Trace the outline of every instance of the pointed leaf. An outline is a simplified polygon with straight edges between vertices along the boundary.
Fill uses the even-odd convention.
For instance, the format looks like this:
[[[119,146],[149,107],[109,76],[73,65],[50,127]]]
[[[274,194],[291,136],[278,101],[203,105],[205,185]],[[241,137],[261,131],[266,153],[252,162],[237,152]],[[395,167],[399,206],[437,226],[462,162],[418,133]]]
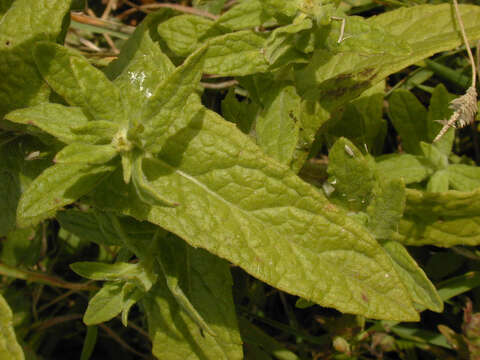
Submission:
[[[142,115],[145,129],[141,136],[144,141],[144,149],[153,153],[158,152],[165,140],[165,133],[176,119],[181,117],[187,104],[188,99],[195,91],[201,77],[206,47],[202,47],[184,61],[185,62],[179,67],[158,87],[153,95],[145,104]]]
[[[257,115],[256,126],[256,135],[258,144],[266,154],[274,158],[280,163],[288,165],[293,157],[293,153],[297,145],[299,134],[299,111],[301,99],[296,92],[294,86],[286,85],[270,92],[270,100],[266,105],[264,110]]]
[[[138,121],[135,117],[141,118],[141,107],[145,102],[149,98],[153,95],[157,87],[161,85],[166,78],[176,69],[170,60],[161,50],[159,46],[152,37],[154,31],[160,22],[164,21],[167,14],[158,11],[158,13],[150,14],[136,28],[134,33],[124,45],[118,59],[110,63],[105,71],[109,78],[113,80],[115,84],[121,91],[125,103],[128,103],[130,119]]]
[[[78,53],[74,51],[53,43],[45,42],[39,42],[34,49],[34,58],[40,72],[48,84],[71,105],[80,107],[94,119],[118,122],[124,122],[126,118],[119,90],[111,83],[101,71],[97,69]]]
[[[1,17],[0,30],[0,120],[7,113],[17,108],[22,108],[47,100],[49,92],[38,73],[32,57],[32,46],[39,40],[62,41],[65,28],[68,24],[69,12],[72,0],[40,0],[36,1],[24,0],[16,0],[10,7],[7,13]]]
[[[93,145],[81,143],[72,143],[63,148],[54,158],[54,162],[58,164],[70,164],[79,163],[95,165],[103,164],[108,162],[118,155],[117,150],[111,145]]]
[[[418,319],[417,315],[386,254],[365,228],[350,219],[342,210],[329,203],[316,188],[304,182],[287,168],[265,156],[247,136],[213,112],[207,110],[194,116],[183,130],[174,134],[157,157],[172,169],[167,175],[163,169],[158,174],[153,166],[146,174],[155,188],[162,192],[167,192],[180,205],[174,208],[148,206],[129,196],[120,174],[110,177],[108,187],[101,186],[94,192],[94,199],[99,207],[117,210],[140,219],[146,219],[178,235],[196,247],[202,247],[240,266],[254,276],[278,288],[325,306],[335,307],[343,312],[363,314],[368,317],[395,319]]]
[[[428,141],[427,118],[427,111],[417,98],[410,92],[405,90],[397,90],[392,93],[389,99],[389,114],[393,124],[399,135],[402,141],[402,146],[405,151],[409,153],[418,155],[422,154],[420,146],[420,141]]]
[[[148,321],[149,330],[153,344],[153,354],[159,359],[173,358],[178,359],[217,359],[228,360],[243,359],[242,348],[231,291],[232,281],[228,263],[202,250],[187,246],[186,250],[189,255],[190,263],[187,267],[179,268],[180,285],[187,291],[191,302],[194,307],[217,336],[213,336],[201,329],[182,308],[170,292],[164,280],[160,280],[145,297],[143,301]],[[177,237],[174,241],[181,242]]]
[[[199,44],[199,41],[215,23],[212,20],[198,16],[186,14],[186,15],[175,16],[159,24],[158,29],[159,34],[174,53],[179,56],[186,56],[195,51]]]
[[[416,262],[410,255],[405,247],[399,243],[394,241],[389,241],[382,244],[385,249],[392,259],[397,272],[406,286],[414,302],[425,307],[425,308],[438,312],[443,312],[443,303],[435,288],[423,271],[417,264]]]
[[[96,262],[77,262],[69,265],[74,272],[83,277],[94,280],[102,280],[104,281],[109,280],[116,281],[120,280],[127,281],[133,281],[145,291],[148,291],[156,281],[155,277],[152,277],[143,267],[140,262],[136,264],[119,262],[111,264]]]
[[[205,58],[204,72],[224,76],[243,76],[267,71],[268,64],[262,52],[265,41],[264,37],[252,31],[246,30],[232,33],[217,37],[209,41],[209,46]]]
[[[18,343],[16,338],[15,331],[13,325],[13,314],[8,304],[2,295],[0,295],[0,358],[6,360],[24,360],[25,358],[21,347]]]
[[[83,322],[88,326],[95,325],[110,320],[119,314],[122,310],[124,302],[124,283],[118,282],[106,282],[103,286],[90,300],[86,311],[83,317]]]
[[[42,130],[54,136],[64,143],[71,143],[79,139],[74,132],[73,134],[72,128],[83,126],[88,123],[88,119],[84,114],[80,108],[74,107],[69,107],[58,104],[48,103],[44,103],[32,107],[16,110],[6,115],[6,119],[16,123],[34,125],[38,127]]]
[[[39,175],[22,195],[17,210],[17,222],[19,226],[26,226],[35,224],[45,219],[54,215],[56,211],[66,205],[75,201],[93,189],[107,174],[115,169],[115,166],[79,164],[58,164],[48,168]]]

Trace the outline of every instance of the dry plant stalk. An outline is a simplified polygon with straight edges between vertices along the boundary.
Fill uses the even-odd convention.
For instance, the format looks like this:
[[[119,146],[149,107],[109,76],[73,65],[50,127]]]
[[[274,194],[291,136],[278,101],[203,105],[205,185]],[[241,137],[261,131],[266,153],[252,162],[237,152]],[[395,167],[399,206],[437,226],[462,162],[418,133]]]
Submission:
[[[434,142],[438,141],[451,127],[458,128],[464,127],[474,122],[475,116],[478,110],[476,84],[476,68],[475,63],[466,34],[460,13],[457,0],[453,0],[454,7],[458,22],[463,38],[471,65],[472,71],[472,85],[467,90],[465,94],[455,99],[450,102],[450,108],[454,110],[454,112],[449,120],[439,120],[438,122],[442,123],[443,127],[433,141]]]

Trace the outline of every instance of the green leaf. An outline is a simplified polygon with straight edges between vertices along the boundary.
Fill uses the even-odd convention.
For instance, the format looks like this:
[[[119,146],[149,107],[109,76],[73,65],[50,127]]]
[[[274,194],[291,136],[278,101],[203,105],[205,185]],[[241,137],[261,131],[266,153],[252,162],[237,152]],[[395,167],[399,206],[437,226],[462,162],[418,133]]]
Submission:
[[[390,239],[398,224],[403,215],[406,200],[405,195],[405,183],[400,179],[396,180],[391,180],[387,182],[377,181],[373,189],[373,198],[367,209],[367,213],[369,216],[368,226],[377,239]]]
[[[152,37],[158,24],[163,21],[168,14],[158,13],[148,15],[136,29],[134,33],[124,45],[118,59],[110,63],[106,70],[106,73],[110,79],[114,80],[115,85],[120,89],[125,103],[128,103],[130,119],[131,122],[137,121],[141,116],[141,112],[142,106],[147,100],[163,82],[175,69],[175,67],[167,56],[162,52],[157,44]]]
[[[297,88],[302,97],[320,102],[327,110],[331,110],[356,97],[364,90],[383,80],[389,75],[398,71],[438,52],[454,49],[462,44],[462,40],[458,33],[458,29],[453,19],[451,5],[447,4],[440,5],[422,5],[400,9],[369,18],[367,22],[373,25],[382,41],[377,41],[377,51],[366,51],[361,48],[361,42],[356,49],[355,38],[348,44],[348,50],[342,51],[343,46],[348,39],[340,44],[336,50],[335,45],[338,34],[328,34],[332,49],[327,51],[324,47],[318,47],[315,51],[309,65],[296,71]],[[462,16],[470,42],[480,38],[480,27],[477,20],[480,15],[480,7],[469,5],[460,5]],[[408,50],[403,46],[395,49],[395,44],[400,39],[404,39],[412,50]],[[385,47],[384,51],[377,52],[382,43]],[[347,17],[347,34],[350,35],[348,28],[350,17]],[[372,41],[368,36],[364,39],[368,42]],[[333,21],[332,26],[341,26]],[[357,34],[364,36],[369,32]]]
[[[142,123],[144,129],[141,138],[145,150],[154,153],[159,151],[166,140],[166,133],[173,123],[183,116],[190,96],[194,94],[201,77],[206,47],[202,47],[186,59],[184,63],[179,67],[159,86],[145,104],[142,115],[144,119]]]
[[[479,206],[480,196],[480,191],[476,190],[471,192],[460,192],[451,190],[446,192],[436,193],[407,189],[407,205],[404,217],[400,223],[399,234],[394,239],[408,245],[420,246],[425,245],[433,245],[443,247],[449,247],[457,245],[473,246],[480,244],[480,210]]]
[[[95,326],[87,326],[87,331],[81,353],[80,360],[89,360],[94,350],[95,346],[97,342],[98,328]]]
[[[125,122],[126,117],[119,89],[112,84],[101,71],[97,69],[78,53],[72,50],[56,44],[47,42],[39,42],[35,47],[33,52],[35,61],[40,72],[48,84],[71,105],[80,107],[95,120],[106,120],[120,123]]]
[[[262,0],[245,0],[238,3],[220,17],[215,23],[216,26],[233,31],[241,30],[262,25],[269,17],[264,13],[263,8]]]
[[[0,172],[0,212],[3,216],[0,216],[0,237],[6,236],[9,232],[15,228],[16,218],[16,210],[20,195],[20,182],[17,175],[7,170],[2,169]]]
[[[59,212],[56,217],[62,228],[84,240],[93,242],[99,245],[115,245],[120,246],[124,244],[122,242],[118,237],[115,230],[107,220],[107,216],[99,212],[86,212],[74,209],[67,209],[69,210]]]
[[[425,158],[432,168],[439,170],[445,170],[448,166],[448,157],[440,151],[440,149],[434,145],[429,143],[421,142],[420,144],[420,148]]]
[[[62,41],[68,23],[71,0],[39,0],[33,2],[29,0],[16,0],[10,7],[7,13],[2,16],[0,24],[0,79],[0,120],[7,113],[15,109],[30,106],[47,100],[50,93],[40,77],[33,61],[31,49],[37,41],[43,40],[56,41]]]
[[[405,247],[396,241],[388,241],[382,244],[384,248],[390,256],[399,275],[406,286],[414,302],[425,307],[425,308],[438,312],[443,312],[443,302],[436,290],[421,268],[417,265],[416,261],[412,258]]]
[[[389,99],[389,114],[393,124],[399,135],[402,141],[402,146],[405,151],[412,154],[421,155],[423,150],[420,147],[420,142],[429,140],[428,136],[427,121],[427,111],[417,98],[410,92],[405,90],[396,90],[391,95]]]
[[[28,227],[23,229],[15,229],[9,233],[4,241],[2,241],[1,260],[4,264],[15,267],[19,265],[28,266],[26,267],[33,266],[37,263],[41,256],[41,246],[42,248],[41,237],[36,232],[35,228]]]
[[[205,10],[213,14],[219,14],[221,11],[226,1],[227,0],[193,0],[193,6],[200,9]]]
[[[124,292],[125,284],[120,282],[106,282],[103,286],[90,300],[86,311],[83,317],[83,322],[88,326],[95,325],[110,320],[119,314],[122,310],[124,302]]]
[[[167,192],[180,205],[173,208],[146,205],[135,199],[135,195],[128,192],[119,172],[110,177],[108,183],[96,188],[93,199],[99,207],[120,211],[141,220],[148,220],[179,236],[195,247],[201,247],[240,266],[252,275],[273,286],[325,306],[333,307],[343,312],[362,314],[368,317],[380,318],[417,319],[417,315],[386,254],[365,228],[348,218],[344,211],[329,203],[317,189],[301,180],[286,167],[265,156],[251,140],[234,126],[211,111],[206,110],[199,113],[168,141],[157,158],[172,169],[168,175],[162,169],[158,174],[153,167],[144,173],[159,192]]]
[[[257,104],[253,102],[248,102],[248,99],[241,102],[237,100],[234,89],[230,89],[225,97],[222,101],[221,106],[222,112],[222,116],[227,120],[231,122],[236,124],[237,126],[243,133],[248,134],[251,132],[254,121],[259,108]]]
[[[388,72],[392,73],[417,62],[439,52],[450,50],[462,45],[463,41],[459,34],[455,16],[452,16],[452,8],[451,4],[428,5],[426,4],[413,7],[403,7],[396,10],[387,12],[379,16],[371,17],[368,21],[383,28],[388,33],[401,37],[407,41],[412,49],[412,53],[405,56],[389,60],[392,62],[383,69],[382,73]],[[474,42],[480,38],[480,26],[478,22],[478,16],[480,16],[480,7],[473,5],[460,5],[460,11],[467,35],[470,42]]]
[[[93,280],[101,280],[105,281],[107,280],[116,281],[120,280],[125,281],[130,281],[134,282],[145,291],[148,291],[156,281],[156,276],[152,276],[140,263],[135,264],[118,262],[111,264],[96,262],[78,262],[70,264],[70,268],[76,273],[81,276]]]
[[[0,295],[0,358],[7,360],[24,360],[25,358],[21,347],[18,343],[16,338],[15,331],[13,325],[13,314],[8,304],[2,295]]]
[[[231,290],[232,282],[228,263],[202,250],[186,246],[179,257],[171,260],[183,262],[186,254],[190,260],[189,264],[179,263],[174,269],[166,268],[167,272],[173,275],[177,270],[179,284],[189,298],[192,305],[216,335],[212,336],[209,332],[204,332],[177,301],[168,288],[165,280],[160,280],[145,297],[142,301],[147,315],[149,330],[153,345],[153,354],[159,359],[222,359],[226,360],[243,359],[241,338],[239,333]],[[181,240],[173,237],[172,241],[179,242],[181,247]]]
[[[425,162],[423,159],[409,154],[389,154],[376,158],[375,170],[378,177],[387,180],[402,179],[407,184],[418,182],[420,182],[427,178],[433,171]]]
[[[212,20],[202,17],[187,14],[173,17],[159,24],[158,29],[158,33],[174,53],[179,56],[186,56],[195,51],[200,44],[200,40],[214,24]]]
[[[280,163],[288,165],[293,157],[293,153],[296,148],[299,136],[299,111],[301,99],[297,94],[294,86],[287,84],[270,91],[270,98],[265,107],[265,109],[258,114],[256,122],[256,135],[258,144],[266,154],[274,158]]]
[[[449,187],[449,175],[447,171],[445,170],[441,170],[436,172],[430,177],[430,178],[427,184],[427,186],[426,190],[429,192],[443,192],[448,191]]]
[[[182,310],[187,313],[194,322],[204,331],[210,335],[215,336],[216,335],[190,301],[180,285],[180,280],[189,287],[185,290],[190,291],[189,284],[191,280],[188,276],[190,260],[191,255],[187,244],[180,239],[171,236],[162,240],[160,244],[160,256],[158,256],[158,260],[166,281],[166,285]]]
[[[364,209],[370,201],[370,197],[374,186],[374,172],[371,164],[353,144],[348,140],[344,138],[340,138],[332,147],[329,152],[329,165],[328,167],[329,181],[335,189],[334,195],[344,203],[348,208],[357,210]]]
[[[1,17],[5,14],[12,4],[14,0],[0,0],[0,17]]]
[[[76,135],[76,141],[91,144],[106,144],[110,143],[119,130],[119,125],[115,123],[109,121],[101,120],[95,121],[90,121],[83,125],[78,126],[70,129],[71,132]]]
[[[93,145],[81,143],[72,143],[63,148],[54,158],[54,162],[58,164],[73,164],[78,163],[94,165],[100,165],[108,162],[118,155],[117,150],[111,145]]]
[[[468,272],[468,273],[455,277],[449,279],[442,282],[438,285],[439,289],[438,292],[442,300],[446,301],[454,297],[480,286],[480,272]]]
[[[48,103],[44,103],[32,107],[16,110],[6,115],[5,118],[10,121],[17,123],[34,125],[46,132],[54,136],[61,141],[68,144],[79,140],[79,137],[71,129],[87,125],[88,119],[84,114],[80,108],[74,107],[69,107],[58,104]]]
[[[268,64],[262,52],[265,41],[264,37],[250,30],[245,30],[232,33],[217,37],[209,41],[209,46],[205,58],[204,72],[224,76],[242,76],[264,72],[268,69]]]
[[[294,62],[301,62],[305,63],[308,62],[303,53],[295,48],[295,40],[301,32],[311,29],[313,25],[312,20],[308,18],[299,18],[299,20],[291,24],[275,29],[271,34],[265,44],[265,57],[270,66],[270,70],[286,64]]]
[[[468,165],[462,164],[450,164],[447,169],[448,177],[448,182],[453,189],[463,191],[472,191],[480,187],[480,168]]]
[[[39,175],[22,195],[19,202],[17,210],[17,222],[19,226],[24,226],[33,225],[55,214],[57,210],[75,201],[93,189],[109,173],[115,169],[115,166],[80,164],[58,164],[48,168]]]
[[[326,125],[326,130],[328,134],[338,137],[346,137],[351,141],[359,148],[365,149],[368,153],[375,154],[381,154],[383,150],[384,140],[387,130],[387,123],[383,118],[384,96],[385,83],[382,82],[375,86],[369,89],[356,99],[346,104],[345,108],[341,111],[336,111],[332,113],[332,117]]]

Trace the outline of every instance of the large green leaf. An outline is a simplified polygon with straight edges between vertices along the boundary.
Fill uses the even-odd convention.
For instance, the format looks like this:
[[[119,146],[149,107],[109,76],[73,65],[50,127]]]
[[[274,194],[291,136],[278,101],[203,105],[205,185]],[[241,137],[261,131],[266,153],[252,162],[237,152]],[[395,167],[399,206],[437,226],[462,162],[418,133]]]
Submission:
[[[93,189],[107,174],[115,169],[115,166],[99,165],[80,164],[59,164],[49,167],[38,176],[22,195],[17,210],[17,224],[21,226],[26,226],[35,224],[42,220],[52,216],[62,207],[75,201]]]
[[[180,236],[194,246],[202,247],[240,266],[253,275],[275,287],[311,300],[321,305],[334,307],[344,312],[355,313],[377,318],[418,319],[408,297],[384,251],[364,228],[348,218],[344,212],[328,202],[315,188],[305,183],[287,168],[264,156],[248,137],[214,113],[207,110],[196,114],[181,131],[171,130],[174,135],[167,142],[156,160],[144,159],[152,163],[146,176],[158,192],[167,192],[179,206],[170,208],[139,203],[134,194],[129,192],[118,173],[111,177],[107,187],[101,186],[93,193],[98,206],[118,210],[142,220],[147,219]],[[155,162],[163,162],[162,171],[155,170]],[[171,169],[165,172],[165,164]]]
[[[13,326],[13,316],[12,311],[6,301],[2,295],[0,295],[0,358],[6,360],[25,360],[24,354],[20,345],[18,344]]]
[[[232,282],[228,263],[203,250],[192,248],[176,237],[171,237],[163,240],[176,243],[170,245],[177,250],[173,256],[170,252],[162,255],[163,260],[170,265],[166,269],[168,277],[175,277],[178,281],[178,286],[185,292],[196,311],[206,322],[215,335],[201,329],[197,321],[192,319],[192,314],[189,314],[170,291],[166,280],[160,280],[145,297],[143,301],[146,311],[150,333],[153,344],[153,354],[159,359],[222,359],[226,360],[235,359],[243,359],[241,342],[236,317],[231,290]],[[171,258],[167,258],[169,253]]]
[[[463,191],[472,191],[480,187],[480,168],[474,166],[463,164],[450,164],[447,169],[449,181],[449,183],[453,189]]]
[[[69,12],[72,0],[40,0],[36,1],[24,0],[16,0],[2,17],[0,23],[0,79],[0,119],[9,111],[38,103],[48,99],[48,88],[44,85],[33,61],[31,49],[36,42],[42,40],[56,41],[61,40],[68,24]]]

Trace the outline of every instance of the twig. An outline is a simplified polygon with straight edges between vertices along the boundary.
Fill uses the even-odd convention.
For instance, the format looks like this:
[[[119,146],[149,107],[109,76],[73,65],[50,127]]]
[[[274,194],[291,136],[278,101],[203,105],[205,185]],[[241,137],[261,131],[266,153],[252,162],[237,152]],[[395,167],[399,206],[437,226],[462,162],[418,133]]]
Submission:
[[[78,314],[72,313],[74,314],[70,314],[62,316],[55,317],[53,318],[40,323],[34,324],[33,324],[31,328],[40,331],[46,330],[48,328],[68,321],[77,320],[82,318],[83,316],[82,314]]]
[[[73,283],[67,282],[59,278],[31,271],[23,270],[1,263],[0,264],[0,275],[12,277],[18,279],[39,283],[47,285],[54,287],[76,290],[98,290],[98,287],[89,283]]]
[[[111,329],[107,326],[104,324],[99,324],[98,326],[103,330],[115,341],[121,346],[128,351],[129,351],[138,356],[145,359],[150,359],[150,356],[141,353],[137,351],[129,345],[118,335]]]
[[[440,120],[438,121],[444,125],[433,141],[434,142],[438,141],[451,127],[463,127],[474,122],[476,112],[478,111],[476,84],[476,68],[475,61],[473,57],[460,13],[457,0],[453,0],[454,7],[458,22],[466,48],[471,65],[472,73],[472,83],[464,95],[451,101],[450,106],[454,111],[449,120]]]
[[[114,4],[116,0],[108,0],[107,4],[103,13],[100,18],[104,20],[107,19],[110,14]]]
[[[127,10],[118,16],[119,19],[122,19],[127,16],[137,11],[148,13],[150,9],[151,10],[162,8],[169,8],[181,12],[209,18],[213,20],[217,20],[218,16],[202,10],[191,7],[186,6],[177,4],[159,3],[152,4],[138,5],[131,2],[127,0],[124,2],[133,8]]]
[[[209,89],[223,89],[228,88],[234,86],[238,84],[238,81],[236,80],[228,80],[230,81],[226,81],[217,83],[210,83],[202,82],[200,83],[204,88]]]

